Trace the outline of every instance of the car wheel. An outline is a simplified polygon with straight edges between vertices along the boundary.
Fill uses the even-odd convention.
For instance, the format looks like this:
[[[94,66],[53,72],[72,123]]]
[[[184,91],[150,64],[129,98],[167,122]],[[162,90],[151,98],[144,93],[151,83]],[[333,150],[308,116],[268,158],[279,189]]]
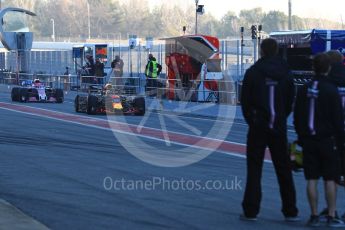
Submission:
[[[75,112],[80,113],[78,112],[82,112],[79,110],[79,95],[77,95],[75,99],[74,105],[75,109]]]
[[[20,91],[20,100],[18,101],[23,102],[27,102],[28,100],[28,89],[24,88],[21,88]]]
[[[63,103],[64,99],[64,94],[62,89],[56,89],[55,92],[56,102],[59,103]]]
[[[136,109],[135,115],[141,116],[145,115],[146,108],[145,105],[145,98],[143,97],[138,97],[134,99],[134,101],[133,105],[134,109]]]
[[[14,87],[13,89],[12,87],[11,96],[11,100],[14,101],[20,101],[20,89],[22,89],[18,87]]]
[[[87,114],[92,115],[96,114],[97,112],[97,99],[98,101],[97,97],[91,95],[91,97],[90,95],[87,99]]]

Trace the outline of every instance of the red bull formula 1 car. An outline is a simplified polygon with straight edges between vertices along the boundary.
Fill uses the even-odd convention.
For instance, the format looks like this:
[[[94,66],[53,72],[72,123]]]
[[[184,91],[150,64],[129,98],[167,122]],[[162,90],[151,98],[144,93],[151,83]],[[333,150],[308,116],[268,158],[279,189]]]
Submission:
[[[75,112],[83,112],[91,115],[98,114],[105,114],[103,113],[112,114],[121,114],[128,115],[130,114],[142,116],[145,114],[145,98],[141,96],[121,95],[117,92],[113,90],[111,85],[107,84],[104,88],[98,85],[90,85],[88,94],[78,94],[75,99]]]
[[[16,87],[12,88],[11,95],[11,97],[12,101],[25,102],[48,102],[63,103],[64,99],[64,94],[62,89],[53,88],[43,83],[38,79],[34,79],[36,80],[26,80],[22,82],[22,86],[20,87]]]

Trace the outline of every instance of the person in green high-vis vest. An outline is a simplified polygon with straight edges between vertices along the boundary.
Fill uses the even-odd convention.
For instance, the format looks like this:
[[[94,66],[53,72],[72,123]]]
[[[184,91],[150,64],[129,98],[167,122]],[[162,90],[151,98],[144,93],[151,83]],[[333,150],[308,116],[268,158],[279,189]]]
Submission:
[[[145,68],[145,73],[147,81],[146,87],[146,91],[147,91],[149,96],[151,96],[155,97],[157,94],[157,79],[160,73],[161,73],[162,67],[157,61],[155,57],[151,54],[149,54],[148,61],[148,62]]]

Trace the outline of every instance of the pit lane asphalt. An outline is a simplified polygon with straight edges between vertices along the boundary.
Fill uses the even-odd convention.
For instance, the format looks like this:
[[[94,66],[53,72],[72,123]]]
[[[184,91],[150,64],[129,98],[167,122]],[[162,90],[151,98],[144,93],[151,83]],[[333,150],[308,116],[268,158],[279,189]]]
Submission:
[[[241,144],[245,144],[248,126],[241,116],[237,113],[234,120],[230,120],[222,118],[218,118],[202,116],[191,115],[187,113],[180,113],[176,114],[162,111],[147,111],[145,118],[138,116],[116,116],[112,115],[108,116],[104,115],[96,115],[94,118],[117,121],[137,125],[145,125],[143,126],[163,130],[161,119],[162,119],[167,130],[174,132],[182,132],[186,134],[206,136],[212,138],[211,130],[223,128],[225,132],[230,134],[223,137],[224,140]],[[46,109],[72,114],[76,114],[74,110],[74,91],[72,95],[66,96],[64,104],[46,103],[24,103],[27,106]],[[0,92],[0,101],[11,103],[8,93]],[[290,127],[288,133],[289,142],[295,140],[296,136],[293,128]],[[85,114],[78,114],[84,116],[89,116]]]
[[[245,181],[245,159],[216,153],[195,164],[179,168],[165,168],[152,166],[139,160],[127,152],[116,139],[111,131],[104,130],[0,109],[1,126],[0,131],[0,197],[10,202],[25,213],[53,229],[279,229],[303,228],[309,214],[305,193],[305,184],[302,173],[296,174],[295,179],[298,195],[298,202],[303,222],[292,224],[285,223],[280,212],[280,199],[272,164],[266,163],[263,178],[263,200],[259,223],[249,223],[240,221],[238,217],[241,211],[242,188],[231,190],[197,190],[187,191],[182,189],[172,190],[165,190],[161,187],[152,190],[106,189],[103,183],[105,178],[116,180],[150,181],[153,177],[167,180],[199,180],[203,182],[210,180],[230,181],[236,178],[242,181],[241,185],[243,189]],[[60,104],[25,104],[34,107],[40,107],[53,110],[74,113],[72,105],[68,103]],[[194,118],[182,117],[189,124],[195,124],[201,130],[208,130],[209,122],[196,122]],[[245,138],[245,125],[240,125],[235,138],[244,144]],[[153,146],[163,149],[168,148],[163,141],[145,140]],[[156,127],[158,114],[154,114],[149,119],[147,124]],[[344,207],[344,192],[340,190],[338,207]],[[129,116],[126,121],[136,123],[140,122],[141,117]],[[0,95],[0,102],[10,102],[6,96]],[[174,128],[178,131],[185,132],[176,125],[171,125],[168,129]],[[180,146],[172,145],[169,149],[180,148]],[[320,195],[321,208],[325,204]],[[233,133],[230,133],[228,140],[232,140]]]

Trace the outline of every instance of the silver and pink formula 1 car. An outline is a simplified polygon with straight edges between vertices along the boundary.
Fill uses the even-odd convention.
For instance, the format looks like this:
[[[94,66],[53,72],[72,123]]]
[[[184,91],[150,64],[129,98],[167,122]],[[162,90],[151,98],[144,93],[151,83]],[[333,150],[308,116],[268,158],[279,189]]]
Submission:
[[[12,88],[11,95],[11,97],[12,101],[25,102],[48,102],[63,103],[64,99],[64,94],[62,89],[53,88],[43,83],[38,79],[34,79],[36,80],[26,80],[22,82],[22,86]]]

